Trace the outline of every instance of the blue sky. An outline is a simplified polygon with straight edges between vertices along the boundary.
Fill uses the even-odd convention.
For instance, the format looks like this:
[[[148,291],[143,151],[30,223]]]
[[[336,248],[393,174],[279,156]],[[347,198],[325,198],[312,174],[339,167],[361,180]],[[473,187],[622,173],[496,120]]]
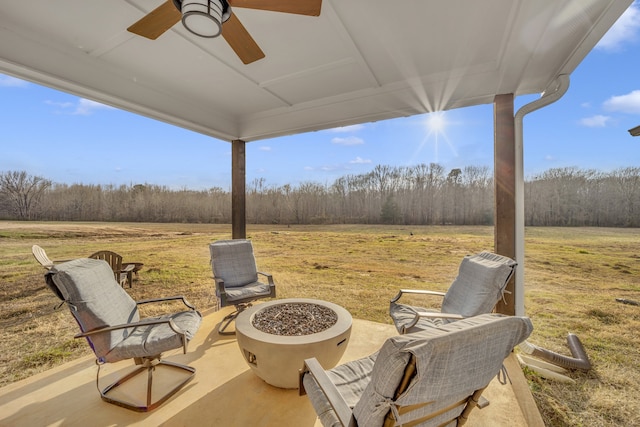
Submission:
[[[0,138],[0,171],[21,170],[61,183],[130,185],[144,183],[198,190],[214,187],[230,190],[231,148],[229,143],[51,89],[0,74],[0,112],[2,119]],[[446,169],[493,165],[493,108],[491,104],[469,108],[259,141],[247,143],[247,183],[261,178],[268,187],[312,181],[329,185],[341,175],[366,173],[377,165],[404,166],[435,162],[443,165]],[[524,117],[525,173],[529,178],[550,168],[576,167],[607,172],[621,167],[640,166],[640,137],[632,138],[627,130],[640,125],[640,1],[636,1],[573,73],[569,90],[558,102]],[[516,99],[516,109],[536,98],[529,96]]]

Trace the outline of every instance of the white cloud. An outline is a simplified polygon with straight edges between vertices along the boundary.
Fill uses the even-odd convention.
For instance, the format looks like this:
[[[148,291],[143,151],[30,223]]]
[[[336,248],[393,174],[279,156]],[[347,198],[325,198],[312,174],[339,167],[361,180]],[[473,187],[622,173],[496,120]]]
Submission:
[[[272,148],[269,146],[261,146],[260,145],[259,150],[264,151],[271,151]]]
[[[29,83],[23,80],[9,76],[4,75],[0,75],[0,87],[24,87],[28,86]]]
[[[369,159],[364,159],[360,157],[357,157],[353,160],[349,161],[349,163],[354,164],[367,164],[371,163],[371,160]]]
[[[361,130],[365,128],[363,124],[355,124],[357,125],[352,125],[334,128],[328,130],[329,132],[340,133],[345,133],[356,132]]]
[[[62,109],[68,109],[66,110],[74,109],[66,114],[79,115],[91,115],[95,110],[102,109],[114,109],[114,108],[100,103],[82,98],[80,98],[77,104],[72,102],[59,102],[48,100],[45,101],[45,104],[53,106]]]
[[[637,3],[633,3],[620,17],[618,20],[603,37],[596,46],[596,48],[607,51],[620,51],[622,43],[634,41],[638,38],[638,34],[640,31],[640,7]]]
[[[70,108],[74,107],[74,104],[70,102],[59,102],[48,100],[47,101],[46,99],[45,104],[65,109],[66,108]]]
[[[361,138],[353,136],[343,138],[341,137],[336,137],[331,140],[332,144],[349,145],[357,145],[364,144],[364,140]]]
[[[635,90],[625,95],[613,96],[605,101],[603,105],[606,110],[612,111],[616,111],[631,114],[640,114],[640,90]]]
[[[80,115],[88,115],[92,114],[94,110],[101,109],[112,109],[114,108],[88,99],[81,98],[78,103],[76,109],[73,114]]]
[[[591,117],[587,117],[580,120],[580,124],[587,127],[605,127],[612,117],[601,115],[596,115]]]

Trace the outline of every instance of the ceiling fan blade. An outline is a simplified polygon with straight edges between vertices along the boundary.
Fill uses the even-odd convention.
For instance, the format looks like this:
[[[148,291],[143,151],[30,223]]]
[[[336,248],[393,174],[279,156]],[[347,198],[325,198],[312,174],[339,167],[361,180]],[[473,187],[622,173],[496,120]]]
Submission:
[[[128,28],[127,29],[128,31],[152,40],[156,39],[174,25],[181,20],[181,14],[174,5],[172,0],[168,0]]]
[[[230,6],[235,7],[246,8],[273,11],[279,12],[313,16],[319,16],[320,14],[322,0],[229,0]]]
[[[248,64],[263,58],[266,56],[243,25],[235,15],[236,14],[231,14],[230,18],[223,25],[222,35],[244,64]]]

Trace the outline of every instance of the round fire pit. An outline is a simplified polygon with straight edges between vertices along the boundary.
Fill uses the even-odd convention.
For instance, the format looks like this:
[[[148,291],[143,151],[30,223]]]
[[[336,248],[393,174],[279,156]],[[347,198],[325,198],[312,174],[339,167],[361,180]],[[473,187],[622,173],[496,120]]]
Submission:
[[[352,318],[348,311],[338,305],[321,300],[296,298],[277,300],[257,305],[242,312],[236,319],[236,333],[237,341],[244,359],[257,375],[271,385],[282,388],[298,388],[298,373],[305,359],[315,357],[324,368],[328,369],[336,365],[346,350],[351,331]]]

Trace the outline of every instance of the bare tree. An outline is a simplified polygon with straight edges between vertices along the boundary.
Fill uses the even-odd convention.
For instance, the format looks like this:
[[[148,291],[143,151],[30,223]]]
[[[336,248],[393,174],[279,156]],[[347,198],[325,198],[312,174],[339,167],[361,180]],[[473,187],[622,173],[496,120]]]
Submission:
[[[447,174],[445,192],[441,207],[442,211],[442,224],[452,223],[453,224],[457,224],[458,212],[460,208],[459,204],[460,200],[460,192],[462,184],[462,170],[459,168],[454,168]]]
[[[247,216],[250,223],[295,224],[345,223],[442,224],[491,224],[493,220],[493,189],[491,171],[488,167],[467,166],[447,172],[439,163],[400,167],[378,166],[368,173],[341,176],[331,185],[312,182],[276,187],[267,184],[264,178],[255,179],[247,186]],[[231,221],[231,192],[218,187],[204,191],[195,191],[185,188],[178,190],[152,184],[116,185],[53,184],[44,178],[28,176],[26,172],[0,172],[0,218],[13,219],[180,222],[226,223]],[[527,225],[566,226],[640,226],[640,167],[628,167],[605,173],[572,167],[548,170],[525,181],[525,215]]]
[[[640,168],[636,167],[627,167],[615,170],[612,174],[612,178],[616,184],[616,189],[619,196],[620,204],[619,211],[621,215],[623,225],[629,227],[635,227],[639,226],[638,213],[640,210]]]
[[[466,166],[463,170],[462,181],[463,185],[462,216],[462,224],[488,224],[492,223],[493,200],[491,172],[488,167]]]
[[[51,181],[41,177],[28,175],[26,171],[9,171],[0,174],[0,191],[9,201],[15,210],[19,218],[25,220],[32,219],[33,211],[41,199],[45,191],[52,186]]]

